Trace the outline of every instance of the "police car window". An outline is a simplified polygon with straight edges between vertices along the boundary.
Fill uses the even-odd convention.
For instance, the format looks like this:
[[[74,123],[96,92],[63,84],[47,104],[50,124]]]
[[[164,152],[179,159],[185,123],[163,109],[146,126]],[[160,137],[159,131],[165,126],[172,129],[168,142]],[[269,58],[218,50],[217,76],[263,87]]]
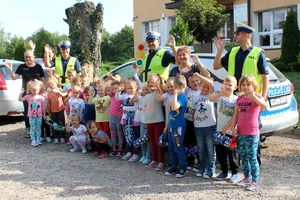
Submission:
[[[9,70],[3,65],[0,66],[0,71],[6,80],[12,80]],[[20,64],[13,64],[12,68],[13,66],[13,71],[16,72],[16,70]],[[20,76],[19,78],[21,78]]]
[[[283,82],[284,81],[287,79],[279,70],[270,63],[268,61],[268,65],[267,69],[269,72],[269,80],[274,82],[275,81]]]
[[[123,66],[122,68],[116,69],[117,70],[113,71],[113,74],[118,74],[122,77],[132,78],[133,77],[134,69],[132,64],[127,64],[129,65]]]

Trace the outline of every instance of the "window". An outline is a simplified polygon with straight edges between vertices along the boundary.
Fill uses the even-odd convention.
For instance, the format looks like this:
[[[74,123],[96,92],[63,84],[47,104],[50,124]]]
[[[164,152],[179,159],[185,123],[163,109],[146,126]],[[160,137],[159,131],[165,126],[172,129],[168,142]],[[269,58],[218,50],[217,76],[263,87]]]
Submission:
[[[146,33],[150,31],[153,31],[160,32],[160,21],[158,20],[154,20],[156,21],[151,21],[143,23],[144,25],[144,32]]]
[[[281,47],[282,35],[283,28],[287,13],[289,9],[295,9],[296,11],[296,7],[292,7],[288,8],[284,8],[258,13],[258,21],[259,27],[258,25],[259,37],[259,45],[265,48],[279,48]]]

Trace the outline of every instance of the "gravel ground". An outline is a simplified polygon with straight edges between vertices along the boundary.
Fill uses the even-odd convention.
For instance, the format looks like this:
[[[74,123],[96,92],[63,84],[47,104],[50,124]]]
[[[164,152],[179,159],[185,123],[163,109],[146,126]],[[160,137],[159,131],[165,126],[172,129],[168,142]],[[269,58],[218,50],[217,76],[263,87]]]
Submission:
[[[170,199],[264,199],[300,199],[300,131],[290,135],[281,135],[269,137],[265,143],[269,147],[262,150],[263,156],[261,172],[260,189],[254,192],[248,192],[244,189],[226,182],[196,178],[193,172],[189,172],[185,178],[180,179],[173,177],[169,177],[150,169],[146,169],[140,164],[130,164],[117,158],[98,159],[91,156],[68,152],[69,148],[65,145],[44,144],[36,148],[29,146],[29,140],[23,137],[23,123],[18,122],[0,126],[0,199],[63,199],[67,200],[76,199]]]

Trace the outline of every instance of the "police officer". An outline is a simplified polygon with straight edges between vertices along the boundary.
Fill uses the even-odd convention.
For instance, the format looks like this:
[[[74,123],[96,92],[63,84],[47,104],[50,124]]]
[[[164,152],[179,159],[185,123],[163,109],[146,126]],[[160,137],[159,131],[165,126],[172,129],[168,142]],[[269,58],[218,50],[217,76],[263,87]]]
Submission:
[[[55,73],[59,75],[60,77],[60,81],[62,84],[67,83],[70,81],[67,77],[67,71],[70,69],[75,69],[77,74],[80,75],[81,71],[81,66],[77,58],[73,57],[70,56],[70,48],[71,44],[70,41],[60,41],[58,45],[60,49],[60,55],[55,58],[54,67],[55,65]]]
[[[151,31],[146,34],[146,42],[149,49],[149,50],[146,54],[144,59],[142,68],[143,72],[143,81],[147,81],[147,77],[152,74],[159,74],[160,76],[163,80],[167,80],[167,79],[169,75],[169,67],[170,63],[175,63],[175,59],[171,52],[162,48],[160,48],[160,36],[159,32]]]
[[[268,71],[266,68],[267,64],[265,55],[263,50],[260,48],[252,46],[251,41],[254,28],[241,23],[236,23],[235,39],[239,46],[232,48],[232,50],[228,52],[221,59],[222,52],[224,48],[224,44],[219,36],[214,37],[214,42],[217,48],[217,53],[213,65],[215,70],[219,69],[223,67],[228,71],[228,75],[234,76],[238,82],[242,75],[247,74],[251,74],[255,76],[259,86],[258,90],[256,92],[262,94],[263,98],[267,99],[267,92],[269,81],[268,75]]]

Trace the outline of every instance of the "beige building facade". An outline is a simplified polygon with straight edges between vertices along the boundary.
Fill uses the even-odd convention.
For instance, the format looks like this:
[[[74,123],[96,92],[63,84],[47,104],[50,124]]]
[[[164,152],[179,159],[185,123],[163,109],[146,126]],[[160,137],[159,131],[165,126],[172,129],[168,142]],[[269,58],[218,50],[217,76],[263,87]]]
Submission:
[[[268,58],[274,58],[280,56],[281,52],[281,46],[283,22],[284,22],[289,9],[293,9],[297,11],[298,27],[300,27],[300,0],[217,0],[226,7],[225,14],[229,17],[228,21],[220,31],[223,37],[227,38],[228,41],[233,39],[234,23],[237,22],[242,22],[252,26],[257,30],[253,35],[253,44],[264,49]],[[133,7],[134,37],[135,50],[139,44],[145,44],[145,34],[149,31],[157,31],[161,33],[161,45],[165,46],[171,26],[176,23],[176,14],[174,8],[177,8],[181,6],[183,0],[133,0]],[[215,52],[216,50],[213,44],[205,44],[202,49],[202,52]]]

